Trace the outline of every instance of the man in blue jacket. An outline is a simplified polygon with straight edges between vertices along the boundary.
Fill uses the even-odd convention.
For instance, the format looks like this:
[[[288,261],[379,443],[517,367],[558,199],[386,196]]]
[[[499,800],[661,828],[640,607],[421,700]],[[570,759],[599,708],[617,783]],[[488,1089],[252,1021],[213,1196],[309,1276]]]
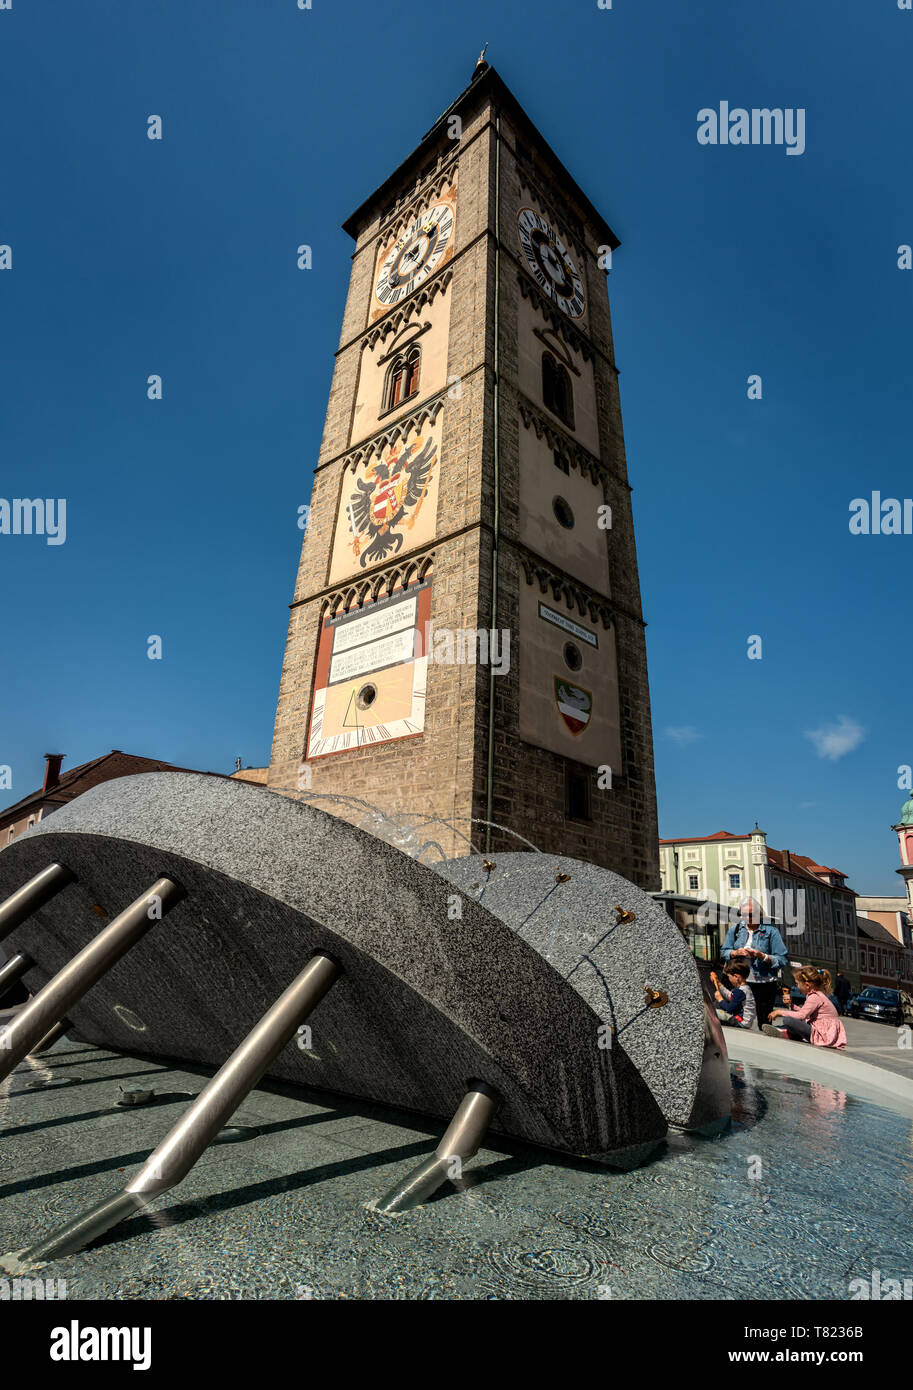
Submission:
[[[788,962],[788,954],[779,930],[773,925],[761,925],[761,911],[752,898],[741,904],[739,921],[729,929],[721,951],[725,961],[742,959],[749,965],[750,971],[747,983],[755,999],[758,1027],[765,1024],[778,996],[780,973]]]

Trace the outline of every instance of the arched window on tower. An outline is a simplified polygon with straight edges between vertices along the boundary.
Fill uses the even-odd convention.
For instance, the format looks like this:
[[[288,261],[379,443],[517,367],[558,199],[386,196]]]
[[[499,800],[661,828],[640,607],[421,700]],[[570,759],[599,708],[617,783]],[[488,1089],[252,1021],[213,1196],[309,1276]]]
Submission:
[[[383,410],[391,410],[418,393],[420,372],[421,349],[416,345],[404,353],[398,354],[388,368],[385,389]]]
[[[544,351],[542,357],[542,393],[545,407],[565,423],[570,429],[574,429],[574,412],[573,391],[570,374],[564,366],[558,362],[550,352]]]

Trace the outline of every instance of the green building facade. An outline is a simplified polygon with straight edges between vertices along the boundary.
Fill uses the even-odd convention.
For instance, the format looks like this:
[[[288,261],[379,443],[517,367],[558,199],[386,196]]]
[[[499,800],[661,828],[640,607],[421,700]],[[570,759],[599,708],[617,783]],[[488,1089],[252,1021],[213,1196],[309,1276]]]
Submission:
[[[784,937],[791,965],[814,964],[826,968],[834,978],[838,968],[858,990],[860,961],[854,892],[845,885],[845,874],[800,854],[769,848],[765,832],[756,827],[744,836],[721,831],[709,836],[660,840],[660,866],[663,892],[697,900],[707,906],[694,915],[692,935],[696,955],[706,959],[717,958],[727,927],[727,916],[735,922],[739,905],[750,896],[761,906],[764,920],[775,922]]]

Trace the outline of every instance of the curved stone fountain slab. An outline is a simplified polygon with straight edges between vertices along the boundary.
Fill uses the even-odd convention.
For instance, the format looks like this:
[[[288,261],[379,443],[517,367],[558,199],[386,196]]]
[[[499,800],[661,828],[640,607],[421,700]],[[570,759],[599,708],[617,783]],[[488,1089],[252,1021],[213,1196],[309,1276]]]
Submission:
[[[149,932],[68,1014],[79,1036],[102,1046],[219,1066],[318,948],[334,954],[346,972],[311,1019],[312,1050],[286,1047],[268,1072],[285,1080],[450,1119],[472,1077],[497,1087],[504,1099],[494,1127],[507,1135],[565,1152],[627,1164],[655,1146],[667,1128],[660,1107],[628,1054],[624,1035],[610,1052],[599,1044],[604,1014],[505,922],[421,863],[339,819],[251,784],[198,775],[160,772],[111,781],[83,795],[0,853],[0,896],[5,897],[54,859],[69,866],[79,877],[7,939],[7,950],[26,950],[38,963],[25,979],[33,993],[161,874],[179,879],[189,896]]]
[[[601,1018],[615,1026],[617,1039],[649,1086],[668,1123],[685,1128],[713,1129],[730,1114],[730,1079],[725,1044],[716,1017],[708,1018],[698,971],[688,945],[665,911],[645,892],[613,871],[571,858],[524,852],[495,854],[487,861],[476,855],[433,864],[435,870],[501,920],[549,961]],[[656,1010],[645,1006],[646,985],[668,994],[668,1004]],[[616,925],[616,905],[635,915],[634,922]]]

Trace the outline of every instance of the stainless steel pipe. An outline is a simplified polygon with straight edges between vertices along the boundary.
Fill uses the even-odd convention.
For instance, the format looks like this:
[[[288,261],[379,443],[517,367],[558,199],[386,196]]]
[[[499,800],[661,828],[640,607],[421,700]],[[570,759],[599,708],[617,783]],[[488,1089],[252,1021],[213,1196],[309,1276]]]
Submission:
[[[457,1180],[463,1173],[454,1171],[454,1159],[461,1169],[463,1161],[474,1156],[478,1150],[499,1103],[498,1093],[484,1082],[474,1082],[462,1101],[434,1153],[391,1189],[376,1206],[377,1211],[387,1214],[403,1212],[423,1203],[448,1179]]]
[[[269,1010],[200,1094],[181,1120],[152,1154],[124,1191],[135,1194],[152,1195],[174,1186],[183,1179],[281,1050],[290,1040],[298,1027],[329,990],[341,972],[341,967],[329,956],[319,952]]]
[[[0,904],[0,942],[69,883],[76,881],[76,875],[60,863],[52,863]]]
[[[34,961],[25,952],[19,952],[13,956],[0,967],[0,1001],[5,995],[34,964]]]
[[[70,1024],[65,1018],[55,1025],[29,1052],[30,1057],[38,1056],[51,1048],[55,1042],[65,1035]]]
[[[333,985],[342,970],[334,959],[318,952],[273,1005],[209,1083],[123,1191],[104,1200],[19,1256],[20,1265],[27,1266],[77,1252],[131,1213],[144,1208],[152,1198],[180,1183],[284,1046]]]
[[[45,1037],[65,1016],[70,1009],[142,936],[184,898],[185,890],[170,878],[162,877],[106,927],[29,1001],[5,1028],[0,1028],[0,1082],[4,1079]],[[149,916],[153,902],[158,906],[157,915]]]

